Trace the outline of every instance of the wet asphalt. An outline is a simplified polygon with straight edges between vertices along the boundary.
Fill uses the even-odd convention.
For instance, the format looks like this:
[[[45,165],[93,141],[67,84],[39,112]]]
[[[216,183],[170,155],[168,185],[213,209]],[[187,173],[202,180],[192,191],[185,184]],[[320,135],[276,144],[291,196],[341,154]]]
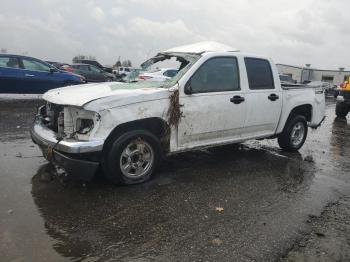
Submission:
[[[286,255],[296,242],[304,238],[310,231],[309,218],[319,216],[328,204],[350,194],[350,120],[335,118],[335,103],[331,98],[327,102],[327,117],[320,129],[310,130],[306,143],[299,153],[285,153],[280,150],[275,140],[263,141],[251,141],[243,144],[181,154],[166,159],[159,169],[155,179],[145,184],[121,187],[115,186],[98,177],[89,183],[69,180],[62,171],[58,177],[30,139],[29,129],[36,108],[42,102],[36,99],[12,100],[0,98],[0,261],[198,261],[277,261]]]

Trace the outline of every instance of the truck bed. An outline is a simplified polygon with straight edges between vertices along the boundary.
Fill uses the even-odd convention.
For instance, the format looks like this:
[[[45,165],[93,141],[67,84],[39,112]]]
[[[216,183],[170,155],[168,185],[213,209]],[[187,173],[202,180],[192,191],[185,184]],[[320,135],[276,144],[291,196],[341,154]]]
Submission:
[[[323,93],[323,90],[322,86],[314,86],[303,84],[294,84],[290,83],[290,84],[285,83],[281,83],[281,85],[282,89],[286,90],[295,89],[315,89],[315,93],[318,94]]]

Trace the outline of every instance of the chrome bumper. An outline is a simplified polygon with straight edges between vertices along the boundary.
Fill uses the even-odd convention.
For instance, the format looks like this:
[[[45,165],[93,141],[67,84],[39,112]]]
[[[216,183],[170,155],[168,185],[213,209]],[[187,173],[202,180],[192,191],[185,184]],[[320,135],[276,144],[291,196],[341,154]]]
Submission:
[[[30,132],[32,139],[40,148],[43,153],[43,155],[47,160],[64,168],[69,175],[76,179],[87,180],[91,180],[94,176],[100,165],[99,161],[87,161],[79,158],[82,154],[87,155],[93,155],[94,153],[102,151],[103,144],[103,140],[87,141],[69,141],[63,140],[58,143],[55,132],[49,129],[40,122],[40,119],[37,119],[34,124]]]
[[[30,132],[32,138],[35,143],[41,146],[46,146],[51,148],[55,147],[56,150],[67,153],[84,153],[97,152],[102,151],[104,140],[80,141],[72,140],[74,139],[68,140],[62,140],[57,144],[58,141],[56,137],[56,133],[48,128],[44,125],[43,125],[38,118],[34,123],[34,124]]]

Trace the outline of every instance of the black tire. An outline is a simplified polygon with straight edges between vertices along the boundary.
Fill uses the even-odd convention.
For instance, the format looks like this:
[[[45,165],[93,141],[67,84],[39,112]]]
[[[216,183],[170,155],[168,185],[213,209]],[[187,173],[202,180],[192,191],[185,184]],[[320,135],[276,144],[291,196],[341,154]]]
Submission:
[[[339,101],[338,103],[337,101],[336,108],[336,113],[337,117],[344,118],[347,116],[349,110],[348,105],[344,102]]]
[[[162,148],[159,139],[155,135],[150,132],[146,130],[135,130],[123,134],[119,136],[114,140],[110,142],[110,144],[106,146],[104,154],[104,158],[102,162],[103,169],[105,177],[111,182],[115,184],[122,185],[135,184],[144,182],[151,179],[154,174],[157,167],[161,159],[162,153]],[[146,148],[150,148],[153,155],[152,162],[145,172],[142,176],[137,176],[135,168],[135,176],[127,175],[123,173],[122,168],[122,161],[124,158],[122,155],[124,150],[132,144],[139,142],[146,144]],[[137,156],[138,159],[142,159],[143,157]],[[135,161],[130,159],[132,158],[132,155],[128,161]],[[131,164],[137,164],[132,162]]]
[[[278,137],[278,143],[281,148],[286,151],[291,151],[289,152],[297,151],[302,147],[305,141],[307,136],[308,130],[307,122],[304,116],[298,115],[294,115],[290,116],[285,126],[283,131]],[[296,125],[302,125],[304,130],[302,135],[300,135],[301,137],[297,140],[301,140],[296,142],[298,143],[294,143],[292,138],[293,134],[293,129],[298,126]]]

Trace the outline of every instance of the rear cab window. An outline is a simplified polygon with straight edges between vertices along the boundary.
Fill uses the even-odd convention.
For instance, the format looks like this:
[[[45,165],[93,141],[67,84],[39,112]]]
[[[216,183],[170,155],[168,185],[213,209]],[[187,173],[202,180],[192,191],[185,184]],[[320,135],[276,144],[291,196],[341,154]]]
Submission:
[[[256,90],[275,89],[275,88],[272,71],[271,66],[269,61],[265,59],[255,58],[249,58],[245,57],[245,62],[247,73],[249,84],[249,88],[252,90]]]

